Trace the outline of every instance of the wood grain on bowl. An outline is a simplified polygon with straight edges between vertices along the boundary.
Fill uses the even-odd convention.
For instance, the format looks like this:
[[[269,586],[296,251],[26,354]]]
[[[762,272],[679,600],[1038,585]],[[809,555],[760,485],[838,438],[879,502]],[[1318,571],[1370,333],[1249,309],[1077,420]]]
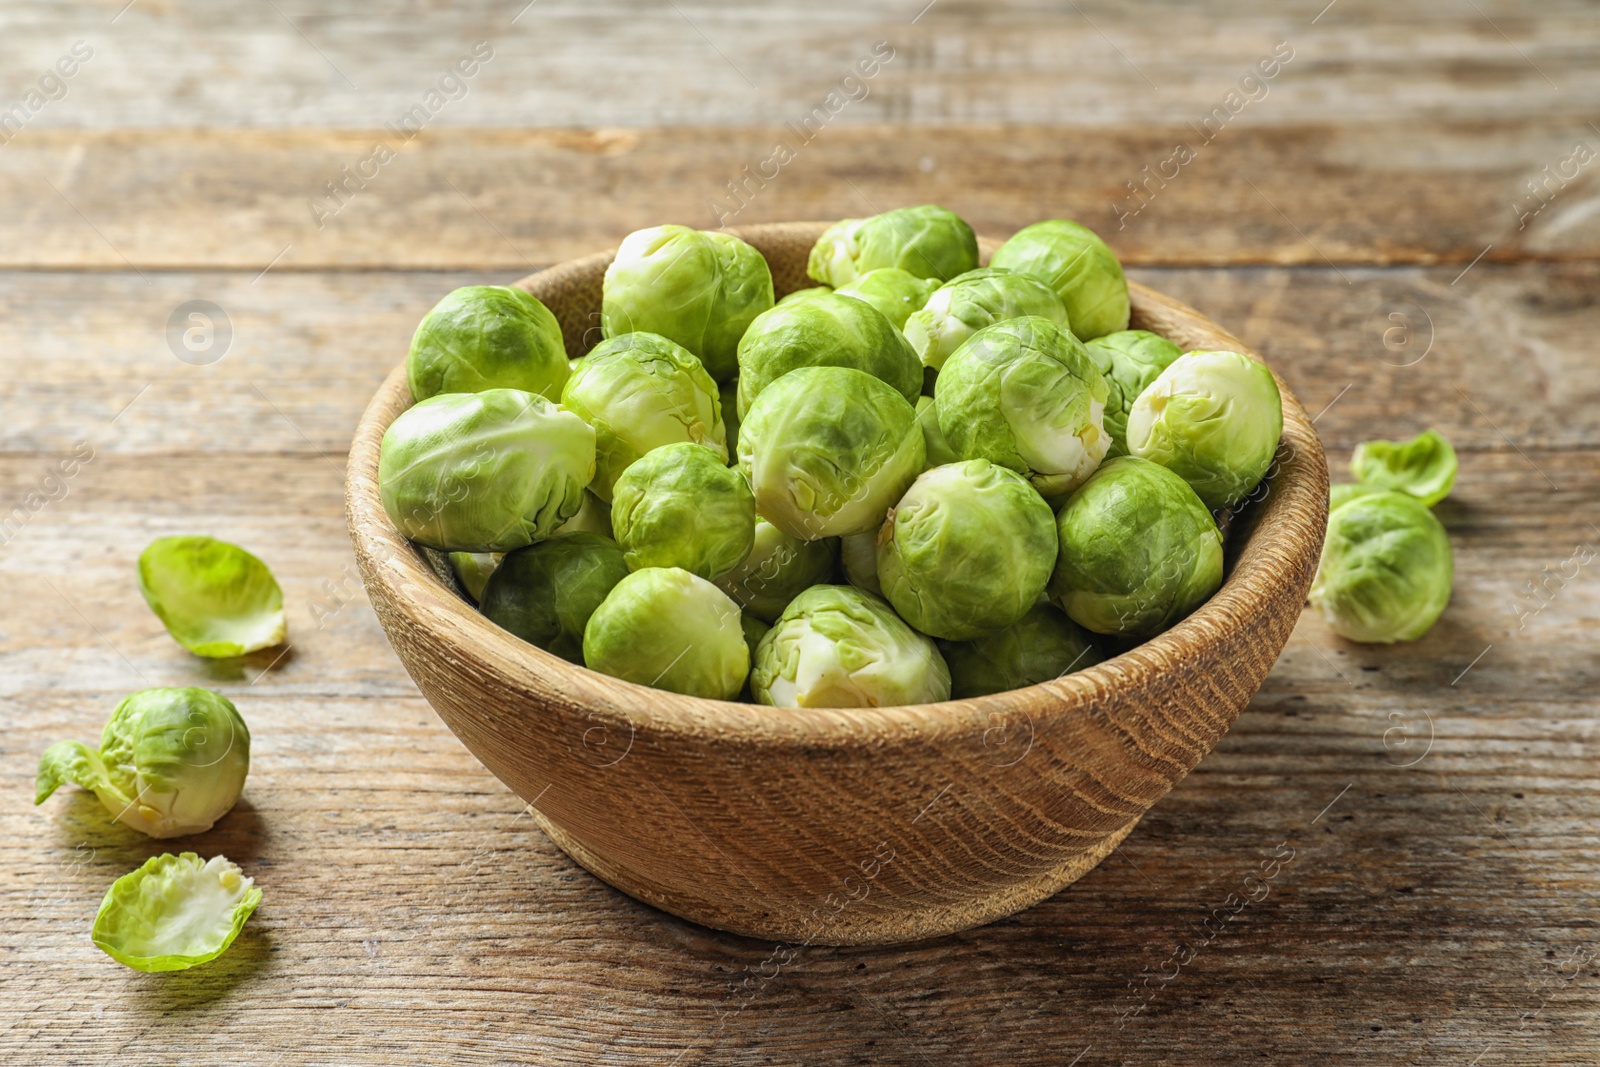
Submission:
[[[1170,631],[1102,664],[1043,685],[974,700],[882,709],[776,709],[684,697],[599,675],[549,655],[496,627],[450,590],[390,524],[379,501],[376,474],[381,433],[410,402],[402,367],[389,376],[360,421],[348,468],[347,514],[366,589],[392,645],[432,706],[477,758],[533,806],[550,837],[588,869],[625,892],[675,914],[720,929],[788,941],[835,944],[897,942],[968,928],[1020,910],[1060,890],[1097,864],[1220,739],[1261,684],[1292,630],[1316,566],[1326,517],[1327,469],[1307,414],[1280,379],[1286,425],[1277,463],[1233,534],[1227,579],[1214,598]],[[600,284],[609,253],[556,266],[518,282],[553,309],[574,354],[597,340]],[[1249,349],[1196,311],[1143,286],[1132,285],[1133,325],[1166,335],[1184,348]],[[805,256],[825,223],[786,223],[735,230],[768,257],[779,293],[803,286]]]

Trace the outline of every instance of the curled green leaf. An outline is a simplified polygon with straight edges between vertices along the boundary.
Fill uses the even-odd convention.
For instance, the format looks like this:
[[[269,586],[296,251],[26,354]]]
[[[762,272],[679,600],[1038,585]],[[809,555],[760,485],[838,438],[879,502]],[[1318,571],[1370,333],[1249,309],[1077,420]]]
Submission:
[[[235,864],[220,855],[204,861],[193,852],[155,856],[136,870],[116,880],[107,892],[94,921],[92,936],[94,943],[114,959],[135,970],[150,973],[184,970],[216,959],[232,944],[262,899],[262,894]]]
[[[286,626],[281,589],[269,568],[258,558],[238,546],[206,536],[159,537],[140,554],[138,577],[140,592],[172,637],[190,652],[206,658],[226,658],[277,645],[285,640]]]
[[[1458,464],[1455,450],[1441,434],[1429,429],[1408,441],[1374,440],[1357,445],[1351,460],[1351,472],[1362,484],[1407,493],[1430,507],[1446,497],[1454,484]]]

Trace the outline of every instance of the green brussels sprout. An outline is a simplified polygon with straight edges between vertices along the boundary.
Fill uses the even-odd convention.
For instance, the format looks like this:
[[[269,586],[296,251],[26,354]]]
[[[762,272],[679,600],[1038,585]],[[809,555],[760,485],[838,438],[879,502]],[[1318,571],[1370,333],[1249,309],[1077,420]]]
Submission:
[[[843,536],[839,539],[842,570],[845,578],[850,585],[880,597],[883,593],[877,570],[877,545],[878,529],[867,532]]]
[[[907,317],[921,308],[940,283],[935,279],[921,277],[895,267],[884,267],[860,275],[852,282],[835,290],[840,296],[848,296],[869,303],[879,311],[898,329],[904,327]]]
[[[823,294],[805,301],[774,308],[755,319],[738,345],[739,389],[737,408],[741,417],[748,417],[750,406],[765,388],[789,372],[804,367],[852,367],[885,381],[910,402],[920,394],[923,372],[904,336],[871,304],[836,294]]]
[[[1425,504],[1410,495],[1393,490],[1359,495],[1342,503],[1330,515],[1319,567],[1310,592],[1310,601],[1334,632],[1355,642],[1380,643],[1415,640],[1423,636],[1444,611],[1452,591],[1454,558],[1446,531]]]
[[[691,442],[712,449],[727,463],[727,440],[717,387],[696,356],[674,342],[652,333],[631,333],[603,340],[581,362],[560,396],[562,406],[581,417],[594,428],[596,436],[596,474],[589,490],[609,502],[617,478],[630,464],[655,447],[677,442]]]
[[[989,266],[1030,274],[1049,285],[1063,301],[1074,334],[1084,341],[1127,328],[1130,315],[1129,295],[1123,270],[1114,253],[1096,233],[1077,223],[1065,220],[1049,220],[1030,225],[1017,232],[996,251]]]
[[[1042,602],[1031,607],[1020,619],[1006,629],[968,641],[940,641],[939,646],[951,673],[953,699],[970,699],[1040,684],[1101,662],[1101,656],[1087,633],[1053,606]]]
[[[1006,628],[1021,618],[1045,591],[1055,565],[1058,548],[1055,519],[1048,505],[1021,475],[985,460],[978,459],[933,468],[919,476],[892,510],[877,541],[877,573],[886,599],[907,622],[922,632],[942,639],[967,640]]]
[[[711,583],[680,568],[651,568],[634,571],[618,582],[590,618],[584,632],[583,653],[588,668],[629,681],[690,696],[732,700],[745,685],[750,661],[739,606]]]
[[[1024,475],[1042,495],[1057,495],[1079,486],[1099,464],[1110,443],[1102,428],[1102,413],[1109,389],[1082,345],[1070,332],[1046,317],[1027,317],[1005,321],[978,331],[955,351],[938,375],[935,391],[938,423],[954,453],[964,459],[984,458]]]
[[[579,417],[536,395],[513,389],[493,389],[471,394],[445,394],[422,401],[398,416],[384,434],[380,448],[379,481],[381,500],[390,519],[404,536],[422,545],[446,551],[505,552],[548,537],[578,511],[595,470],[595,431]]]
[[[849,586],[816,585],[794,598],[759,644],[750,683],[755,701],[772,706],[807,707],[881,707],[938,702],[950,698],[950,673],[933,641],[910,627],[881,599]]]
[[[1158,375],[1130,406],[1126,427],[1128,453],[1157,462],[1185,478],[1209,509],[1230,507],[1249,495],[1271,465],[1283,426],[1281,398],[1274,378],[1268,368],[1245,355],[1227,351],[1198,351],[1182,355]]]
[[[950,447],[939,426],[937,407],[933,397],[929,396],[920,396],[917,401],[915,408],[920,426],[924,434],[927,468],[958,462],[959,458]]]
[[[138,565],[138,584],[144,599],[176,642],[195,655],[210,658],[229,658],[283,643],[287,632],[281,589],[267,564],[237,545],[202,536],[159,537],[142,552]]]
[[[185,970],[214,960],[230,947],[262,899],[262,893],[237,865],[220,855],[204,861],[193,852],[152,856],[141,867],[115,880],[103,899],[91,930],[94,944],[117,961],[139,972],[158,973]]]
[[[488,580],[479,603],[482,615],[521,639],[572,662],[582,663],[582,646],[587,620],[616,584],[630,572],[622,550],[612,539],[594,533],[573,533],[533,544],[509,553]]]
[[[579,509],[550,535],[556,537],[579,532],[594,533],[608,537],[612,536],[611,506],[591,492],[585,491]]]
[[[813,585],[828,581],[837,563],[838,547],[836,539],[803,540],[787,534],[764,519],[758,519],[755,524],[753,547],[744,561],[715,581],[718,587],[739,603],[746,613],[771,623],[796,595]]]
[[[1351,459],[1351,471],[1358,480],[1367,485],[1404,492],[1419,499],[1424,505],[1431,507],[1447,496],[1454,484],[1458,465],[1455,451],[1448,440],[1430,428],[1407,442],[1380,440],[1365,442],[1357,446]]]
[[[250,734],[244,721],[227,697],[202,688],[154,688],[132,693],[119,703],[103,730],[98,750],[77,741],[61,741],[47,748],[40,761],[36,785],[36,805],[45,802],[63,782],[70,781],[93,793],[117,821],[156,839],[204,832],[233,807],[242,791],[249,766]]]
[[[720,453],[698,445],[681,442],[654,449],[628,468],[618,480],[612,514],[613,530],[630,568],[679,567],[709,580],[730,572],[749,556],[753,545],[756,503],[744,474],[725,465]]]
[[[741,627],[749,654],[753,663],[756,650],[761,640],[771,628],[769,623],[745,612],[741,617]]]
[[[1111,458],[1127,454],[1126,431],[1128,413],[1135,400],[1163,370],[1183,354],[1178,346],[1154,333],[1141,330],[1124,330],[1102,336],[1085,343],[1085,348],[1106,379],[1109,391],[1103,417],[1104,427],[1111,441],[1107,456]]]
[[[729,465],[736,464],[738,435],[740,420],[737,410],[737,400],[738,378],[736,377],[719,386],[719,401],[725,427],[725,438]]]
[[[792,371],[761,392],[744,419],[738,445],[739,468],[750,480],[758,513],[787,534],[805,540],[872,531],[924,467],[925,446],[914,408],[892,387],[863,371],[838,367],[810,367]]]
[[[842,220],[827,229],[809,253],[807,273],[812,279],[836,287],[847,286],[861,276],[877,269],[895,267],[918,277],[944,281],[978,267],[977,239],[970,226],[956,214],[934,204],[892,210],[869,218]]]
[[[956,277],[936,290],[919,310],[908,317],[903,328],[906,337],[923,365],[938,371],[959,346],[980,329],[1005,320],[1034,315],[1050,319],[1066,330],[1069,326],[1068,314],[1061,300],[1051,288],[1030,275],[997,268],[979,268]]]
[[[720,383],[737,373],[736,351],[739,340],[754,317],[774,306],[772,278],[767,263],[758,251],[730,233],[701,231],[678,225],[664,225],[634,232],[624,239],[604,277],[600,325],[607,338],[640,331],[658,334],[683,346],[700,359],[708,373]]]
[[[1330,493],[1329,508],[1330,512],[1348,501],[1357,497],[1389,491],[1376,486],[1360,484],[1341,483],[1330,485]]]
[[[536,298],[518,288],[494,286],[467,286],[449,293],[425,316],[415,331],[407,358],[407,378],[413,398],[418,401],[444,393],[471,393],[496,388],[513,388],[557,400],[568,377],[569,366],[561,329],[554,315]]]
[[[1219,588],[1223,577],[1222,540],[1214,519],[1187,483],[1163,466],[1134,456],[1109,460],[1069,497],[1055,519],[1061,548],[1049,587],[1050,599],[1076,623],[1096,633],[1134,637],[1152,637],[1191,612]]]
[[[475,604],[481,600],[486,583],[503,558],[504,553],[484,553],[450,552],[447,559],[460,586]]]
[[[820,295],[835,292],[831,286],[824,285],[804,288],[790,292],[777,300],[776,305],[799,302]]]

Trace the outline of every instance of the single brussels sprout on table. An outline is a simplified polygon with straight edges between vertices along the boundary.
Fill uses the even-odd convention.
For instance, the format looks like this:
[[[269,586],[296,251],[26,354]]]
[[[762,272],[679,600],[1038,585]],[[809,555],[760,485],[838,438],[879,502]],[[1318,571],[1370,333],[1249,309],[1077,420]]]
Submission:
[[[1049,586],[1050,599],[1076,623],[1095,633],[1143,638],[1158,634],[1195,609],[1221,586],[1223,575],[1222,539],[1210,512],[1183,479],[1159,464],[1132,456],[1108,461],[1068,498],[1055,519],[1061,548]]]
[[[951,673],[953,699],[970,699],[1040,684],[1101,662],[1101,656],[1088,634],[1052,605],[1041,603],[1030,608],[1019,620],[1002,630],[968,641],[940,641],[939,646]]]
[[[746,613],[769,623],[776,618],[793,598],[810,586],[828,581],[834,572],[838,556],[837,539],[804,540],[785,533],[763,518],[755,522],[753,547],[745,560],[715,581],[718,587],[739,603]]]
[[[1282,433],[1283,419],[1280,393],[1269,369],[1247,356],[1231,351],[1196,351],[1181,356],[1160,373],[1132,404],[1127,419],[1127,445],[1129,454],[1157,462],[1185,478],[1208,508],[1219,509],[1235,505],[1252,491],[1270,467]]]
[[[214,960],[230,947],[262,899],[262,893],[237,865],[220,855],[205,861],[192,852],[154,856],[136,870],[116,880],[104,896],[93,925],[92,941],[116,961],[140,972],[157,973],[184,970]]]
[[[789,535],[805,540],[876,530],[889,509],[922,470],[927,452],[914,408],[896,389],[863,371],[839,367],[809,367],[790,372],[765,389],[751,407],[741,427],[738,449],[739,468],[750,480],[758,514]]]
[[[1084,341],[1127,328],[1131,305],[1123,269],[1114,254],[1101,238],[1086,227],[1068,220],[1048,220],[1024,227],[1003,244],[993,255],[990,265],[1031,275],[1050,285],[1062,301],[1075,336]]]
[[[699,444],[716,451],[724,463],[728,461],[727,441],[718,389],[697,357],[676,343],[653,333],[631,333],[605,339],[583,358],[560,396],[562,406],[584,419],[596,433],[596,473],[589,490],[609,502],[616,480],[628,466],[655,447],[680,442]]]
[[[385,433],[380,446],[379,483],[381,500],[390,519],[404,536],[419,544],[446,551],[505,552],[548,537],[578,511],[595,470],[595,431],[579,417],[536,395],[513,389],[493,389],[471,394],[445,394],[422,401],[398,416]]]
[[[930,396],[921,396],[916,403],[915,410],[924,435],[926,458],[926,464],[928,468],[956,462],[960,459],[951,448],[939,426],[937,408],[934,398]]]
[[[867,302],[877,309],[898,329],[903,328],[909,315],[923,307],[929,297],[940,285],[938,279],[924,278],[895,267],[884,267],[860,275],[852,282],[835,290],[838,294]]]
[[[1458,465],[1456,454],[1448,440],[1430,428],[1409,441],[1368,441],[1357,446],[1351,459],[1351,471],[1358,481],[1369,486],[1400,491],[1417,498],[1425,505],[1431,507],[1447,496],[1454,484]]]
[[[1154,333],[1142,330],[1124,330],[1098,337],[1086,343],[1086,349],[1106,379],[1109,391],[1103,417],[1104,427],[1111,441],[1107,456],[1112,457],[1127,455],[1126,432],[1128,413],[1138,396],[1173,362],[1183,354],[1178,346]]]
[[[1006,628],[1022,617],[1044,592],[1056,563],[1058,548],[1054,514],[1037,492],[1017,473],[980,459],[936,467],[920,475],[892,510],[877,540],[877,575],[887,601],[914,628],[937,638],[967,640]]]
[[[723,382],[737,373],[737,343],[754,317],[775,306],[772,279],[767,263],[756,249],[731,234],[666,224],[634,232],[624,239],[604,276],[600,325],[606,337],[638,332],[656,333],[677,343],[698,357],[713,379]]]
[[[978,267],[977,238],[969,225],[954,213],[933,204],[896,209],[864,219],[844,219],[825,230],[810,252],[806,274],[813,279],[836,288],[849,285],[860,276],[882,268],[898,268],[918,277],[944,281]]]
[[[749,672],[750,657],[739,606],[712,583],[679,568],[643,568],[620,580],[590,618],[584,632],[583,655],[588,668],[625,680],[690,696],[731,700],[742,690]]]
[[[1079,486],[1098,466],[1109,445],[1101,419],[1109,387],[1081,344],[1070,332],[1046,317],[1027,317],[1005,321],[976,332],[956,350],[940,372],[934,389],[938,423],[953,452],[963,459],[983,458],[1024,475],[1041,494],[1058,495]]]
[[[517,637],[569,661],[581,664],[585,628],[591,615],[629,571],[622,549],[610,538],[590,533],[576,533],[547,540],[510,552],[489,579],[481,598],[481,614]]]
[[[484,553],[452,552],[447,555],[450,567],[462,589],[475,604],[481,600],[486,583],[503,558],[504,553]]]
[[[171,636],[190,653],[208,658],[229,658],[283,643],[287,632],[281,589],[267,564],[239,546],[204,536],[175,536],[156,539],[141,554],[138,565],[138,586],[145,600]]]
[[[805,367],[851,367],[885,381],[910,402],[919,395],[922,383],[922,369],[904,336],[873,305],[838,294],[823,294],[808,300],[771,309],[753,321],[738,345],[739,377],[738,412],[747,418],[750,407],[764,389],[793,370]]]
[[[407,359],[407,376],[413,399],[420,401],[439,394],[476,392],[493,388],[513,388],[558,400],[570,370],[560,327],[553,314],[536,298],[518,288],[494,286],[468,286],[451,291],[426,315],[414,333]]]
[[[36,804],[44,803],[64,781],[94,792],[104,807],[119,822],[156,839],[204,832],[233,807],[242,791],[249,766],[250,734],[242,717],[227,697],[202,688],[156,688],[133,693],[119,703],[103,730],[99,749],[74,741],[56,742],[41,755],[36,786]]]
[[[726,466],[721,454],[699,445],[680,443],[654,449],[627,469],[617,483],[612,516],[613,530],[630,568],[679,567],[707,579],[715,579],[734,569],[751,554],[755,525],[755,501],[746,478],[739,470]]]
[[[1045,317],[1067,330],[1070,326],[1067,310],[1052,288],[1030,275],[997,268],[979,268],[956,277],[936,290],[919,310],[908,317],[903,328],[906,337],[923,365],[938,371],[959,346],[980,329],[1010,319],[1031,316]]]
[[[950,672],[933,641],[910,627],[883,600],[850,586],[814,585],[790,603],[760,643],[751,677],[751,692],[757,702],[774,706],[811,707],[882,707],[943,701],[950,697]]]
[[[1380,643],[1415,640],[1423,636],[1443,612],[1449,600],[1453,582],[1453,555],[1446,531],[1426,505],[1411,495],[1394,491],[1357,494],[1331,511],[1319,567],[1310,591],[1309,600],[1334,632],[1355,642]]]

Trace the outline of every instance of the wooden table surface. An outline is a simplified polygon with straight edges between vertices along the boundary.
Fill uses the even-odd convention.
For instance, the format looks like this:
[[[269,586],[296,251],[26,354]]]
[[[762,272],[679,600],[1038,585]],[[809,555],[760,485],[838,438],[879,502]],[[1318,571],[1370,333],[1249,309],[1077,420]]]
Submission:
[[[0,710],[0,1063],[255,1064],[1592,1064],[1600,1059],[1600,792],[1596,785],[1600,507],[1600,13],[1593,4],[1342,0],[1029,4],[868,0],[740,7],[679,0],[393,3],[366,13],[300,1],[0,3],[0,112],[19,104],[0,148]],[[430,304],[455,285],[505,281],[648,225],[842,217],[925,200],[946,204],[992,235],[1053,215],[1098,227],[1139,279],[1195,305],[1266,353],[1312,412],[1336,469],[1358,441],[1438,427],[1461,452],[1457,492],[1438,509],[1458,553],[1453,604],[1423,641],[1390,648],[1343,643],[1308,612],[1262,691],[1221,744],[1099,869],[1050,901],[985,929],[901,948],[809,948],[774,975],[766,944],[710,932],[635,904],[571,863],[445,729],[400,669],[360,589],[341,512],[342,462],[356,417]],[[165,978],[126,971],[92,947],[87,930],[106,885],[164,847],[117,827],[79,790],[30,806],[37,755],[51,740],[93,737],[126,691],[178,683],[215,686],[238,702],[256,737],[246,799],[215,829],[181,845],[242,862],[266,896],[235,948],[213,966]],[[247,545],[274,567],[287,596],[292,644],[287,655],[207,664],[176,647],[138,597],[133,562],[151,538],[206,533]],[[168,321],[192,299],[222,309],[209,350],[185,350]],[[1235,910],[1247,872],[1293,850],[1263,897]],[[429,101],[445,73],[476,47],[490,57]],[[892,51],[872,79],[845,81],[880,40]],[[795,155],[770,178],[751,179],[781,139]],[[411,141],[394,132],[407,112],[427,119]]]

